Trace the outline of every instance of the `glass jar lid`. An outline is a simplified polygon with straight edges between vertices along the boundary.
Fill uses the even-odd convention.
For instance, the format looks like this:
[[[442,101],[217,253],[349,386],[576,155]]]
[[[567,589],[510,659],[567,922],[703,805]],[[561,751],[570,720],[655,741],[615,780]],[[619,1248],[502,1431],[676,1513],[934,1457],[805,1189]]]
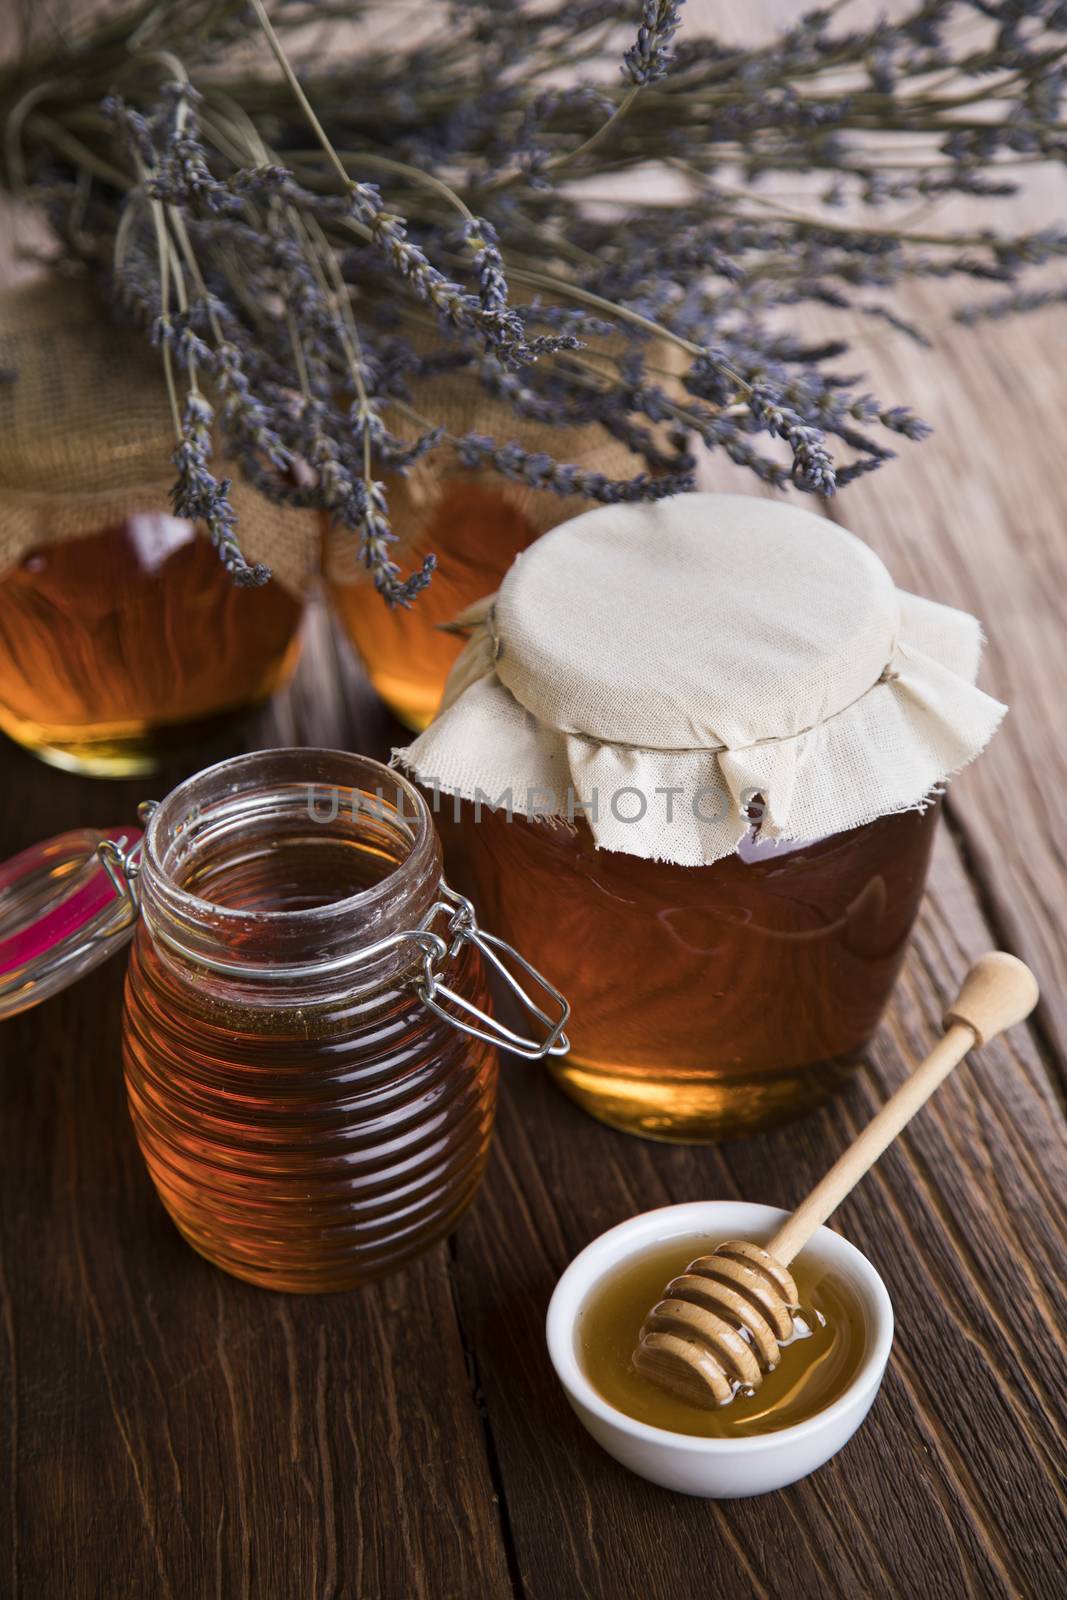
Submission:
[[[649,504],[604,506],[571,520],[534,543],[512,566],[497,593],[467,615],[473,634],[450,679],[438,719],[397,758],[427,783],[476,801],[536,814],[583,818],[600,847],[683,865],[706,865],[734,851],[748,830],[752,801],[762,803],[761,837],[800,840],[836,834],[894,811],[916,808],[983,748],[1006,709],[974,686],[982,634],[973,616],[899,591],[876,554],[836,523],[789,504],[750,496],[693,494]]]
[[[143,837],[140,828],[127,826],[100,831],[89,828],[71,830],[28,848],[0,866],[0,1020],[40,1003],[104,961],[131,938],[137,914],[120,867],[132,872]]]

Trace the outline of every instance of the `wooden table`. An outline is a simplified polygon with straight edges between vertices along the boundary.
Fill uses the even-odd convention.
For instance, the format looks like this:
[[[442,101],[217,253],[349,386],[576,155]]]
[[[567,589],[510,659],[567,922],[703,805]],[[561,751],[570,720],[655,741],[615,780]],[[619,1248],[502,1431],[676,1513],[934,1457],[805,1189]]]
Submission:
[[[1035,872],[1034,889],[1062,915],[1064,871],[1051,869],[1062,835],[1012,844],[1027,828],[1023,807],[1050,805],[1054,746],[1029,745],[1031,788],[1011,772],[1018,748],[1005,733],[980,767],[953,787],[918,937],[871,1059],[847,1093],[824,1111],[772,1136],[707,1150],[650,1145],[598,1126],[556,1092],[538,1067],[506,1066],[494,1159],[480,1199],[453,1239],[402,1275],[358,1294],[289,1299],[225,1278],[181,1243],[147,1181],[125,1108],[118,1051],[122,958],[0,1032],[0,1310],[2,1474],[0,1593],[30,1597],[354,1597],[675,1598],[696,1577],[695,1596],[995,1596],[1063,1593],[1063,1217],[1062,1039],[1050,949],[1063,953],[1063,931],[1020,898],[1012,848]],[[840,1456],[809,1480],[769,1499],[703,1504],[651,1488],[603,1456],[571,1415],[549,1368],[541,1328],[553,1282],[571,1256],[601,1230],[645,1207],[712,1195],[793,1204],[927,1045],[967,958],[995,943],[1013,947],[1042,965],[1051,990],[1033,1029],[1019,1028],[959,1072],[840,1214],[839,1225],[881,1268],[897,1306],[898,1336],[887,1380],[868,1425]],[[318,614],[295,687],[249,731],[247,743],[325,742],[383,753],[395,731]],[[71,824],[129,819],[144,783],[103,783],[55,773],[9,745],[3,748],[0,831],[3,855]],[[1031,620],[1014,590],[1002,614],[1021,628],[1043,627],[1056,594],[1050,584]],[[1025,710],[1055,704],[1036,682],[1015,688]],[[1000,786],[1014,801],[1004,813],[990,805]],[[936,476],[936,446],[915,470]]]
[[[223,1276],[186,1248],[166,1218],[141,1164],[124,1103],[118,1043],[122,959],[0,1031],[0,1594],[37,1600],[351,1597],[355,1600],[573,1600],[917,1597],[1055,1596],[1065,1592],[1064,1091],[1067,1086],[1067,723],[1063,689],[1067,570],[1062,313],[966,333],[947,324],[944,300],[930,287],[906,305],[935,333],[932,356],[885,335],[859,343],[857,355],[889,398],[914,401],[938,435],[827,508],[877,547],[903,585],[977,611],[991,636],[983,681],[1014,708],[988,754],[952,786],[919,932],[870,1061],[828,1109],[771,1136],[703,1151],[642,1143],[595,1124],[559,1095],[536,1067],[507,1065],[491,1169],[478,1202],[453,1239],[400,1276],[360,1293],[304,1300],[264,1293]],[[866,1426],[841,1455],[806,1482],[767,1499],[705,1504],[655,1490],[603,1456],[571,1415],[548,1365],[541,1328],[552,1285],[569,1258],[601,1230],[650,1205],[718,1195],[793,1205],[926,1047],[970,957],[997,944],[1033,963],[1045,990],[1037,1016],[959,1071],[839,1214],[838,1224],[880,1267],[896,1304],[899,1331],[884,1389]],[[245,745],[314,741],[383,753],[396,731],[317,612],[296,684],[245,733]],[[0,856],[70,825],[127,820],[145,788],[56,774],[8,744],[0,752]],[[708,483],[743,491],[750,481],[717,465]],[[163,793],[180,769],[148,786]]]

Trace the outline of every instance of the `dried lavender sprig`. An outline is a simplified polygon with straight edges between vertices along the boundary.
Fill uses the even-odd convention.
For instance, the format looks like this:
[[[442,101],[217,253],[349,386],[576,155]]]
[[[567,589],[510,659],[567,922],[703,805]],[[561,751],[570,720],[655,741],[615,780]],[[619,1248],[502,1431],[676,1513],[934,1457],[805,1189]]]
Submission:
[[[268,16],[262,0],[251,0],[252,8],[276,60],[323,149],[334,166],[346,192],[354,217],[368,229],[372,240],[387,256],[395,272],[457,329],[477,328],[503,359],[517,363],[535,358],[536,353],[524,346],[522,321],[509,309],[505,292],[501,301],[473,298],[429,261],[424,251],[409,238],[407,222],[401,215],[385,210],[377,186],[351,179],[302,88]]]
[[[204,523],[226,569],[236,584],[243,587],[259,587],[271,577],[270,569],[261,562],[251,566],[244,558],[234,532],[236,518],[228,498],[229,480],[217,480],[209,469],[212,446],[213,409],[200,393],[190,392],[186,399],[182,415],[181,436],[173,457],[179,475],[172,491],[172,503],[175,515],[193,522]]]
[[[644,0],[642,8],[642,20],[635,43],[625,52],[623,60],[623,74],[631,84],[640,87],[657,82],[666,76],[671,64],[670,42],[681,23],[680,11],[684,0]]]
[[[1062,305],[1067,301],[1067,288],[1061,286],[1054,288],[1029,291],[1022,290],[983,304],[964,307],[956,311],[955,319],[964,324],[972,326],[984,320],[994,321]]]
[[[602,504],[614,504],[656,500],[692,490],[696,486],[691,472],[655,478],[643,472],[628,480],[614,480],[577,464],[558,463],[545,452],[524,450],[516,441],[500,444],[488,436],[469,431],[455,441],[456,454],[463,465],[473,469],[489,466],[509,479],[562,496],[579,495]]]
[[[478,332],[504,360],[517,363],[528,358],[522,321],[507,307],[506,296],[502,305],[486,305],[482,299],[471,294],[429,261],[424,250],[408,237],[407,225],[402,217],[385,209],[375,185],[350,182],[349,194],[354,216],[368,228],[373,242],[386,257],[395,274],[409,285],[418,297],[433,308],[460,333]]]
[[[803,422],[796,412],[780,404],[775,391],[767,385],[756,385],[749,398],[749,409],[754,419],[765,427],[772,436],[781,436],[793,453],[793,480],[803,486],[828,497],[836,490],[836,473],[821,433]]]
[[[361,541],[361,559],[372,572],[377,590],[391,607],[407,608],[417,596],[429,583],[436,566],[436,555],[428,554],[416,572],[401,581],[398,567],[389,554],[389,547],[396,537],[389,524],[385,484],[375,481],[368,485],[364,503],[356,523]]]

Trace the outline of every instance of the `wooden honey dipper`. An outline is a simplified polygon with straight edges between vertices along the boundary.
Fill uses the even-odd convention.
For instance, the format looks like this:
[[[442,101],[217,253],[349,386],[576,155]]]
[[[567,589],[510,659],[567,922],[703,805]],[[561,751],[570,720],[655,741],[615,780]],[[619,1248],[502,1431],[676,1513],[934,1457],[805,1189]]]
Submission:
[[[956,1001],[944,1015],[945,1034],[925,1059],[892,1096],[764,1248],[746,1241],[728,1241],[693,1262],[672,1282],[645,1321],[633,1359],[635,1370],[677,1397],[708,1409],[728,1404],[739,1390],[754,1390],[778,1363],[780,1346],[795,1337],[794,1312],[799,1309],[797,1287],[787,1268],[803,1247],[966,1054],[1031,1014],[1040,993],[1030,968],[1008,953],[994,952],[981,957],[969,970]]]

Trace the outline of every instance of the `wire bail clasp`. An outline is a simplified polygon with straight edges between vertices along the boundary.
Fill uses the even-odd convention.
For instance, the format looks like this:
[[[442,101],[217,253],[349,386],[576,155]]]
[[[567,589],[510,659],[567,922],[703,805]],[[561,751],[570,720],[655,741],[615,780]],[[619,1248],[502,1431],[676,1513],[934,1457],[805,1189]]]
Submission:
[[[131,847],[126,835],[118,839],[104,838],[97,844],[95,853],[102,865],[118,896],[125,899],[127,907],[124,919],[107,928],[98,936],[110,938],[123,932],[136,922],[140,912],[140,898],[137,880],[141,872],[142,834]],[[160,802],[146,799],[138,805],[138,819],[145,825]]]
[[[421,921],[417,937],[422,945],[422,975],[416,991],[427,1007],[462,1032],[531,1060],[567,1054],[571,1046],[564,1030],[570,1014],[569,1002],[537,969],[506,941],[479,928],[472,903],[441,880],[439,887],[440,898]],[[549,1030],[541,1040],[520,1034],[465,999],[444,981],[442,972],[467,943],[475,945],[523,1007]],[[519,966],[554,1012],[554,1016],[543,1008],[502,958]],[[435,932],[431,925],[442,915],[448,918],[443,935]]]

